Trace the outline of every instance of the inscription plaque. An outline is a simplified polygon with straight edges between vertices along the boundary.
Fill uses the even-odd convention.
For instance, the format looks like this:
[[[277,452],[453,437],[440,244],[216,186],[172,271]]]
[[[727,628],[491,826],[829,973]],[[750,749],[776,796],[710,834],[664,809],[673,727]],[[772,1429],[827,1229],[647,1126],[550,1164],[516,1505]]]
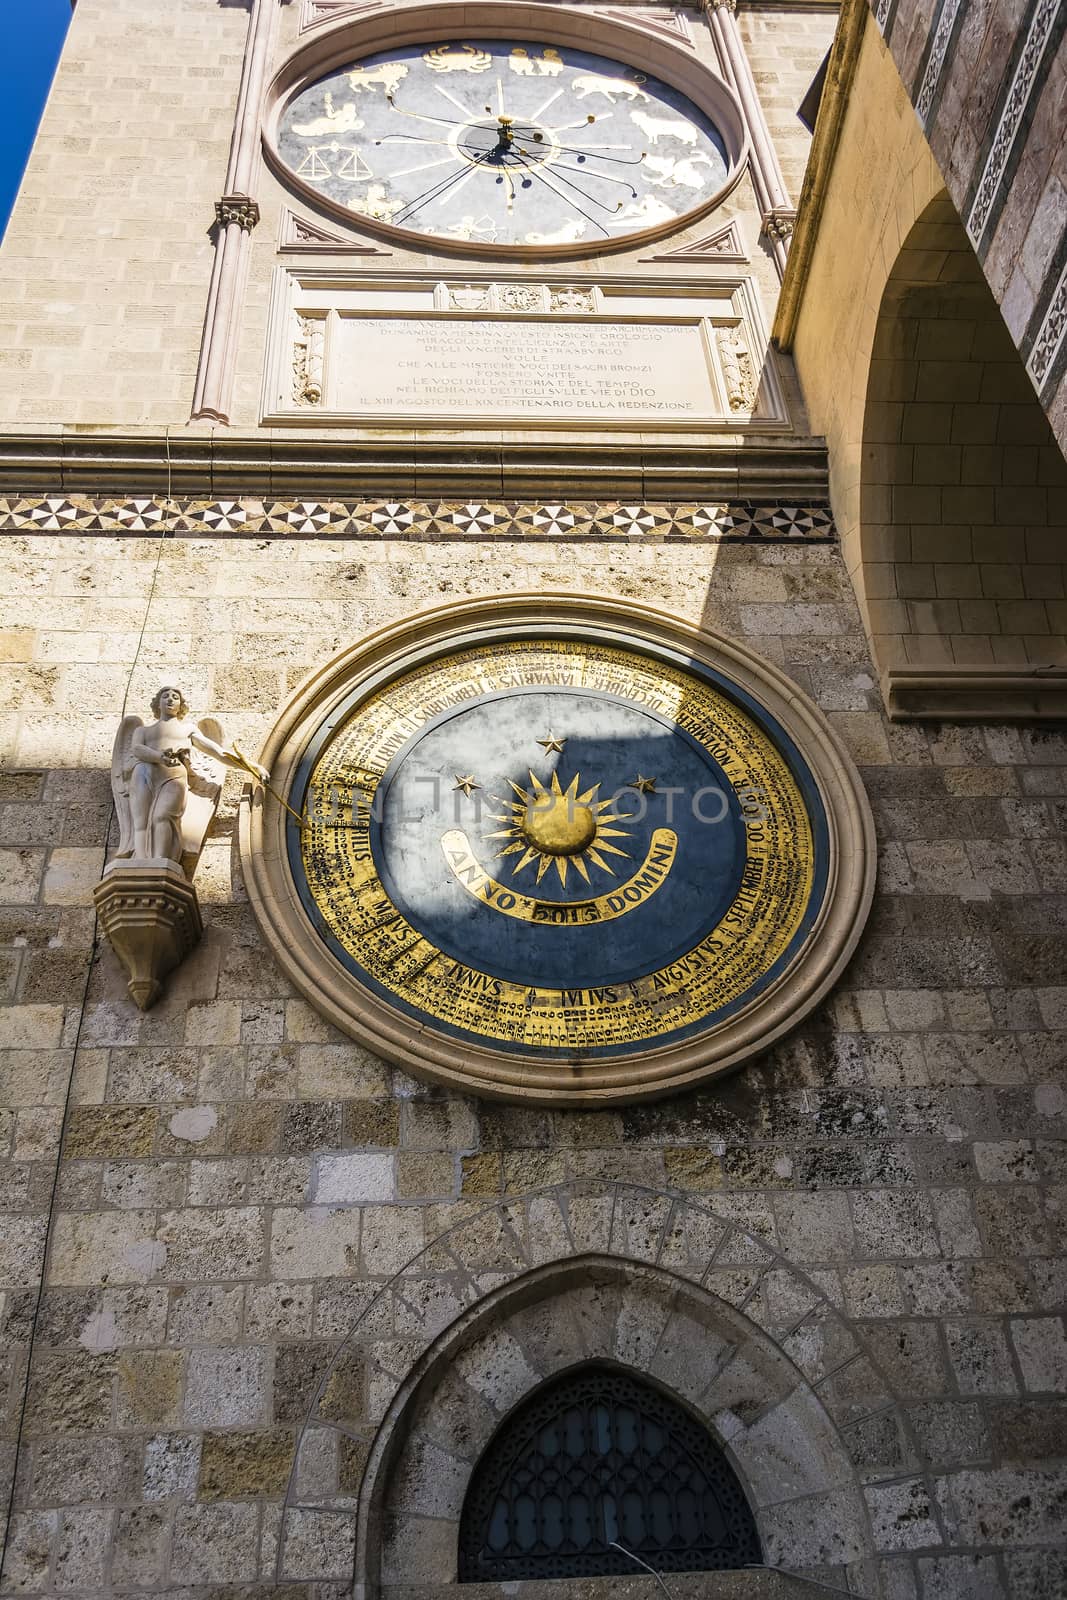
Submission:
[[[354,317],[341,323],[335,405],[345,412],[410,415],[511,413],[546,414],[559,419],[712,421],[722,413],[700,323],[581,322],[540,319]]]
[[[444,428],[700,431],[718,428],[789,429],[789,417],[773,354],[767,346],[755,287],[747,276],[699,284],[682,278],[654,286],[547,276],[543,279],[472,276],[456,282],[421,274],[400,278],[338,276],[321,269],[282,270],[275,277],[262,415],[264,425],[373,426]]]

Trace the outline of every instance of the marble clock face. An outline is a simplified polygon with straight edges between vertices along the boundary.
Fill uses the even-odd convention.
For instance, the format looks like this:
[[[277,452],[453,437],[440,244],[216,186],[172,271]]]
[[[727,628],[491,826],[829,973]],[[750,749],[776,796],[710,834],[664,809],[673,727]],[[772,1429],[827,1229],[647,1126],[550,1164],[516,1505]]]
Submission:
[[[692,661],[605,641],[530,636],[438,655],[338,705],[306,746],[288,800],[306,825],[288,824],[289,869],[316,935],[361,987],[411,1024],[446,1040],[551,1062],[624,1058],[691,1039],[733,1016],[777,980],[807,941],[827,887],[827,827],[817,785],[791,738],[745,692]]]
[[[528,40],[475,39],[405,48],[365,58],[306,87],[286,107],[279,130],[279,154],[294,175],[331,202],[374,222],[470,245],[549,247],[593,245],[651,228],[661,228],[712,199],[728,174],[727,146],[713,123],[682,93],[645,73],[598,55]]]

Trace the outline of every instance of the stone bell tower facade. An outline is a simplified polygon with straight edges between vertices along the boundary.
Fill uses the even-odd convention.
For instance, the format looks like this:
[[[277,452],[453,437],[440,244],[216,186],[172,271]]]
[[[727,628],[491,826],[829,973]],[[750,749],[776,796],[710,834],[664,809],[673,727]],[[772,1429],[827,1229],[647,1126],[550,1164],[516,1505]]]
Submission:
[[[444,1596],[685,1596],[1052,1597],[1064,1588],[1064,899],[1062,267],[1046,111],[1061,78],[1062,25],[1036,0],[1010,28],[969,6],[719,0],[697,5],[491,0],[80,0],[0,261],[0,560],[3,564],[0,1015],[3,1595],[436,1600]]]

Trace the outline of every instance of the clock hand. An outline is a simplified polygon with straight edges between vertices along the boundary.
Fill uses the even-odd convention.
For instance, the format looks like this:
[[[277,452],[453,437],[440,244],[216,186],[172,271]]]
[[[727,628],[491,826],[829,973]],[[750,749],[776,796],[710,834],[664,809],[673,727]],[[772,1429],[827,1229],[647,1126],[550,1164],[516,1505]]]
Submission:
[[[417,196],[399,211],[393,221],[399,223],[423,206],[436,198],[440,198],[449,188],[461,180],[472,176],[477,167],[483,165],[483,158],[479,156],[470,166],[463,166],[460,172],[451,175]]]
[[[553,162],[552,167],[553,172],[570,171],[595,176],[601,181],[608,182],[626,187],[634,198],[636,198],[636,191],[628,180],[621,179],[610,174],[598,173],[588,173],[587,169],[575,166],[570,166],[561,162]],[[517,147],[523,155],[531,153]],[[579,189],[579,192],[585,193],[587,192]],[[595,198],[588,195],[587,198]]]
[[[578,128],[587,127],[598,121],[602,122],[610,119],[612,112],[604,113],[598,118],[593,115],[588,115],[579,122],[561,125],[557,128],[550,128],[549,131],[555,135],[567,131],[572,131]]]
[[[446,119],[427,114],[412,112],[398,105],[393,96],[385,96],[391,108],[399,114],[417,120],[440,124],[452,127],[467,127],[472,119],[473,114],[467,113],[464,120],[458,122],[454,119]],[[465,109],[461,105],[459,109]]]
[[[452,148],[451,140],[441,140],[409,134],[397,134],[393,135],[386,135],[374,141],[376,146],[389,142],[415,142]]]
[[[609,156],[601,154],[601,150],[610,148],[623,149],[628,147],[621,145],[613,147],[605,146],[601,147],[593,146],[577,147],[557,146],[561,153],[570,155],[583,156],[589,154],[594,155],[596,159],[614,164],[631,165],[639,165],[643,164],[646,152],[642,152],[641,156],[635,160]]]
[[[617,205],[610,207],[604,204],[595,196],[562,176],[559,180],[568,188],[579,194],[608,214],[613,214],[622,209],[623,202],[620,200]],[[560,192],[547,176],[547,170],[535,163],[527,166],[525,170],[539,178],[571,205],[576,204]],[[552,167],[553,172],[559,172],[559,165]],[[637,192],[631,190],[635,198]],[[617,182],[621,180],[607,180]],[[582,214],[588,216],[583,210]],[[575,208],[581,210],[580,206]]]
[[[609,156],[600,153],[607,150],[626,150],[631,148],[624,144],[604,145],[566,146],[554,140],[556,131],[550,129],[555,145],[555,149],[560,153],[581,156],[589,154],[596,154],[598,159],[624,165],[640,165],[644,160],[647,153],[643,151],[637,159]],[[515,137],[527,139],[534,143],[544,143],[543,136],[534,119],[526,125],[515,129]],[[536,155],[538,152],[524,151],[525,154]]]
[[[558,198],[563,199],[566,204],[578,212],[602,231],[606,237],[613,237],[600,221],[589,213],[568,196],[562,193],[555,185],[548,181],[544,169],[540,165],[534,164],[527,169],[531,177],[545,184]]]

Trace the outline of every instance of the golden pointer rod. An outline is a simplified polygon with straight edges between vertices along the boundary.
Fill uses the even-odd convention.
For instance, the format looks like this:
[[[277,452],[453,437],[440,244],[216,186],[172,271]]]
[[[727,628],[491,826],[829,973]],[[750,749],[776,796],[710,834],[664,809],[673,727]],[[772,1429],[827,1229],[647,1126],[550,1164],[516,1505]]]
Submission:
[[[305,818],[298,814],[274,788],[270,783],[263,779],[258,771],[240,749],[235,741],[231,747],[234,754],[247,772],[271,794],[295,820],[301,829],[305,824]]]

